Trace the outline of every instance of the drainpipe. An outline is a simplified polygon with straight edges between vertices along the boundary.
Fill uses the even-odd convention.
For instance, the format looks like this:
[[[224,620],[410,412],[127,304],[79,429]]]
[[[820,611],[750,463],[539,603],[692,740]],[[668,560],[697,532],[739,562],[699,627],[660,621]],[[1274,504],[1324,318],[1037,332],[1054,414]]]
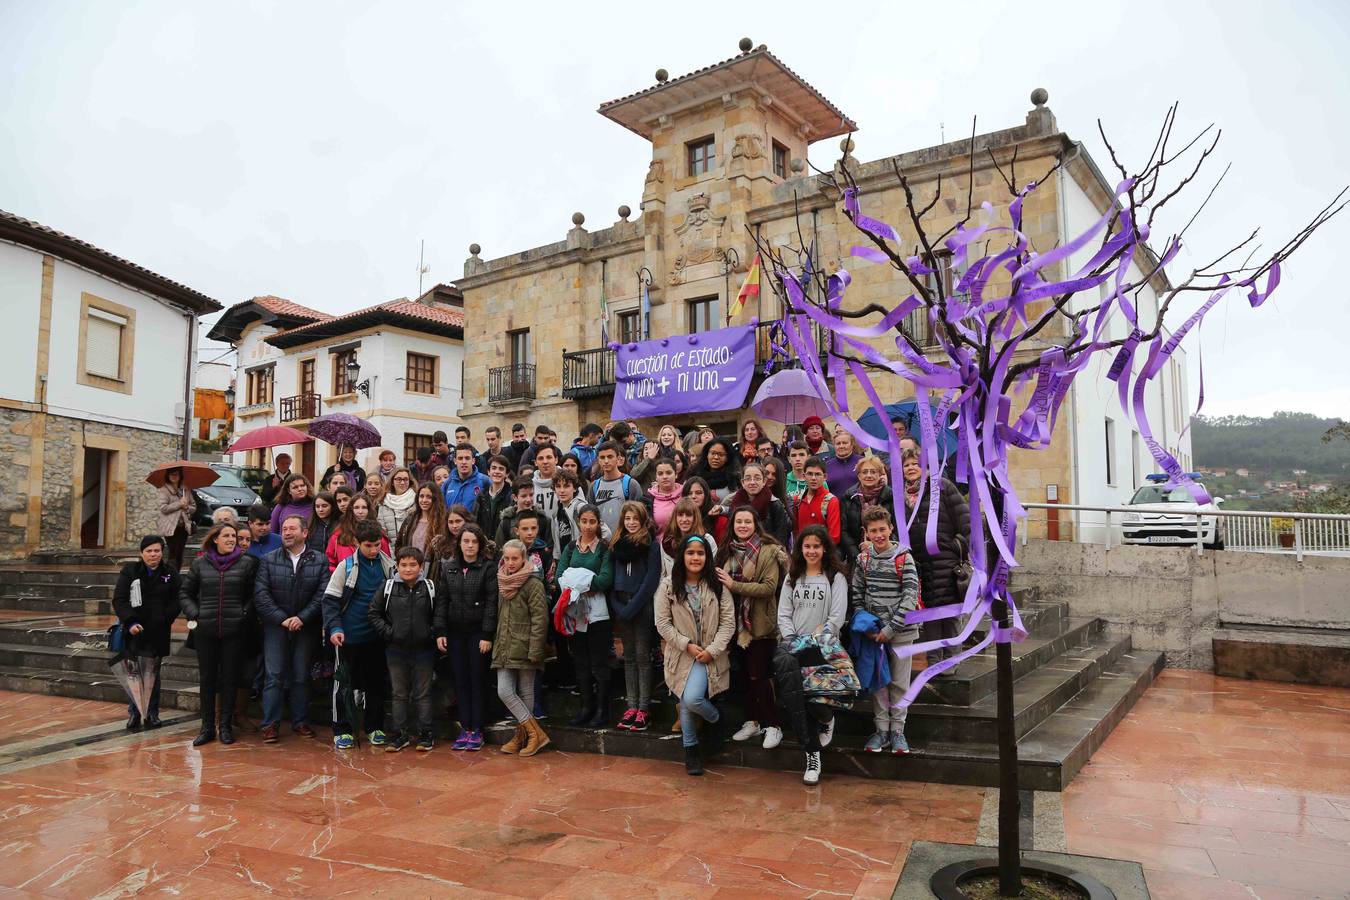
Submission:
[[[1071,489],[1072,493],[1070,499],[1072,503],[1079,504],[1083,502],[1079,487],[1081,479],[1078,439],[1078,414],[1077,403],[1078,386],[1076,378],[1070,385],[1069,399],[1071,456],[1070,465]],[[1056,172],[1057,182],[1059,229],[1059,239],[1061,247],[1067,240],[1068,230],[1066,216],[1065,187],[1065,168],[1062,163]],[[1074,539],[1077,543],[1082,541],[1081,514],[1074,512]],[[1070,261],[1064,260],[1066,267]]]
[[[192,398],[193,370],[196,357],[195,341],[196,327],[196,316],[189,312],[185,317],[187,325],[187,339],[185,373],[183,400],[183,422],[181,440],[181,458],[188,459],[190,455],[191,442]]]

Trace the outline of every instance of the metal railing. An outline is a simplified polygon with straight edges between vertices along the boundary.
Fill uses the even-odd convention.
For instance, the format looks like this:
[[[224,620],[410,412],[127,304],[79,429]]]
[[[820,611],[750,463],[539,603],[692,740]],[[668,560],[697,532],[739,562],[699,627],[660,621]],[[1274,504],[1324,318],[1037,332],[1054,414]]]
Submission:
[[[1137,506],[1099,506],[1041,503],[1024,503],[1029,513],[1028,521],[1019,529],[1023,546],[1035,526],[1048,539],[1076,540],[1086,543],[1104,543],[1109,550],[1113,543],[1139,543],[1138,539],[1127,539],[1123,533],[1132,525],[1137,533],[1149,530],[1174,532],[1185,536],[1174,541],[1167,535],[1167,543],[1191,545],[1200,556],[1206,547],[1204,535],[1211,519],[1213,526],[1212,548],[1234,551],[1292,554],[1301,562],[1306,554],[1350,556],[1350,515],[1246,510],[1207,510],[1200,512],[1175,512],[1143,511]],[[1145,524],[1126,516],[1140,516],[1141,512],[1165,515],[1166,519]],[[1101,521],[1084,522],[1082,513],[1103,514]],[[1031,517],[1031,511],[1045,511],[1045,516],[1038,521]],[[1070,514],[1068,522],[1061,520],[1060,513]]]
[[[615,374],[616,350],[605,347],[579,351],[563,351],[562,388],[564,398],[573,399],[601,396],[613,392],[616,382]]]
[[[315,418],[321,414],[321,397],[317,394],[305,394],[281,398],[279,418],[281,423]]]
[[[520,364],[489,369],[489,403],[504,403],[519,400],[534,400],[536,396],[536,366],[532,364]]]

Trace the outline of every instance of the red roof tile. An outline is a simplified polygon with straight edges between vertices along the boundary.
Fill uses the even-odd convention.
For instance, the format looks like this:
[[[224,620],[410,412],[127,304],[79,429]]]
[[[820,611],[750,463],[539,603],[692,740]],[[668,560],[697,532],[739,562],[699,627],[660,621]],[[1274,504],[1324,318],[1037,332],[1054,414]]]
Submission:
[[[277,315],[299,318],[303,317],[318,320],[332,318],[327,314],[313,309],[281,297],[270,295],[255,296],[249,301],[258,305]]]
[[[413,319],[426,323],[432,333],[447,334],[456,330],[461,338],[465,320],[463,311],[438,307],[401,298],[395,300],[303,325],[269,336],[267,342],[279,347],[291,346],[345,333],[348,329],[353,330],[383,321],[398,323],[402,320]]]

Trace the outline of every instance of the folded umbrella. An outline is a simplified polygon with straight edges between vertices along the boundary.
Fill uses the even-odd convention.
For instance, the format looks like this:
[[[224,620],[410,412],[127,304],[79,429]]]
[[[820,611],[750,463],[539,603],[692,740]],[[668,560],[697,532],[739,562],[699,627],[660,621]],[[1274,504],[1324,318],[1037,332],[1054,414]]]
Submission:
[[[379,446],[382,442],[380,432],[368,421],[346,413],[330,413],[312,420],[308,427],[309,434],[318,439],[334,445],[350,445],[357,449],[361,449]]]
[[[199,462],[186,460],[177,460],[157,466],[148,473],[145,480],[150,484],[156,487],[164,487],[167,473],[174,469],[182,469],[183,484],[188,490],[207,486],[215,482],[219,478],[219,474],[207,464]]]
[[[146,718],[160,666],[160,659],[156,656],[133,656],[119,655],[110,662],[110,669],[126,692],[142,718]]]
[[[358,734],[357,723],[357,709],[365,705],[357,696],[359,692],[354,689],[350,663],[342,657],[341,647],[335,647],[335,661],[333,673],[332,720],[334,724],[343,720],[351,726],[353,735]]]

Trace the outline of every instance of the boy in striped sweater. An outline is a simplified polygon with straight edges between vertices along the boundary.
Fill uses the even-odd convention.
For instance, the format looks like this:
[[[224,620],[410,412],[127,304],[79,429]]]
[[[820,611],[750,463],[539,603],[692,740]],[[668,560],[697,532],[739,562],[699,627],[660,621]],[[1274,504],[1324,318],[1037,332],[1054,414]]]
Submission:
[[[916,567],[911,557],[893,542],[890,512],[877,505],[864,510],[862,521],[867,542],[856,560],[852,578],[850,614],[864,610],[877,617],[883,626],[868,637],[886,646],[891,683],[874,693],[874,720],[876,730],[864,747],[867,752],[905,754],[910,750],[904,735],[907,709],[898,705],[910,684],[912,667],[910,657],[898,658],[894,649],[913,643],[918,636],[918,626],[904,624],[905,614],[919,607],[920,583]]]

